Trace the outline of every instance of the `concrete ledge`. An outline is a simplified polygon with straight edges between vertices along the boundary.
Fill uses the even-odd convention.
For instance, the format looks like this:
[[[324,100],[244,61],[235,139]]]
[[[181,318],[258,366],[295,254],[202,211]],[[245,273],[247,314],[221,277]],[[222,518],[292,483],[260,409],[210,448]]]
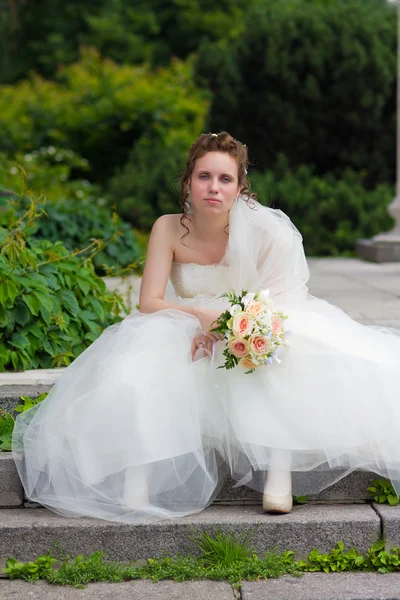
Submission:
[[[7,453],[0,453],[0,508],[5,507],[20,506],[23,502],[24,498],[23,489],[11,454]]]
[[[46,552],[58,541],[66,552],[74,554],[89,553],[102,549],[109,559],[127,560],[161,555],[165,551],[175,554],[181,552],[187,553],[195,551],[189,538],[197,529],[212,533],[220,527],[238,532],[254,531],[253,543],[258,553],[274,548],[279,550],[292,549],[301,557],[316,547],[323,551],[329,551],[340,539],[347,547],[354,546],[363,552],[380,537],[380,519],[369,505],[315,506],[296,506],[289,515],[268,515],[262,512],[262,507],[212,506],[198,514],[176,520],[132,525],[113,523],[89,518],[67,519],[43,508],[34,510],[18,509],[5,509],[0,512],[0,557],[12,556],[23,561]]]
[[[205,580],[206,581],[193,581],[177,582],[166,580],[155,583],[148,580],[141,580],[118,583],[101,582],[97,583],[91,583],[83,589],[77,589],[70,586],[55,586],[43,581],[33,583],[18,580],[14,581],[5,581],[0,584],[0,597],[4,599],[55,600],[168,600],[235,600],[235,595],[229,583]]]
[[[396,573],[381,574],[377,573],[306,573],[301,577],[285,576],[279,579],[270,579],[266,581],[252,582],[242,582],[242,600],[359,600],[400,600],[400,574]]]
[[[385,504],[380,504],[374,503],[372,506],[382,520],[383,538],[387,541],[388,547],[400,546],[400,505],[392,506]]]

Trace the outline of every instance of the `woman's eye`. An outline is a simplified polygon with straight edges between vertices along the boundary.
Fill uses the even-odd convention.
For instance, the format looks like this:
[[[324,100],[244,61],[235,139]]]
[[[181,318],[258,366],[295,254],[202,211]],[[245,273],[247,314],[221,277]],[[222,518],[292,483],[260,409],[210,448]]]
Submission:
[[[228,177],[224,177],[223,180],[225,182],[229,182],[232,180]]]
[[[202,174],[198,177],[201,179],[202,179],[209,177],[205,174]]]

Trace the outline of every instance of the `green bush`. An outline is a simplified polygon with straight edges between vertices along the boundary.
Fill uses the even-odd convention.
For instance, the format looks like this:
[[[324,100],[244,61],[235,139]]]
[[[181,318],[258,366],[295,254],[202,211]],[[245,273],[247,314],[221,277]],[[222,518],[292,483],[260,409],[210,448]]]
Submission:
[[[368,192],[363,185],[363,177],[352,170],[346,170],[339,180],[330,174],[323,177],[316,176],[311,167],[304,165],[293,171],[289,170],[287,161],[281,156],[274,171],[269,170],[262,174],[254,172],[250,179],[254,189],[258,194],[261,203],[284,211],[292,220],[303,236],[306,254],[310,256],[323,256],[354,255],[356,239],[369,238],[380,232],[388,230],[393,226],[393,222],[386,209],[394,196],[394,188],[383,183]]]
[[[179,162],[181,158],[179,143],[176,150],[170,139],[184,135],[191,141],[204,129],[204,123],[208,108],[208,94],[196,87],[193,82],[191,63],[174,60],[169,67],[152,72],[146,65],[138,67],[116,64],[110,60],[102,58],[97,51],[85,49],[80,62],[60,70],[55,81],[47,81],[35,75],[12,86],[0,86],[0,136],[4,152],[11,158],[18,152],[30,153],[42,147],[51,146],[71,150],[88,161],[87,178],[100,184],[105,182],[114,174],[116,169],[124,166],[132,152],[134,157],[146,147],[163,148],[165,153],[174,154]],[[147,177],[151,179],[158,155],[150,152],[147,167]],[[165,181],[170,182],[177,176],[175,172],[164,174]],[[135,176],[135,163],[131,167]]]
[[[333,171],[338,173],[348,167],[367,171],[366,183],[372,187],[378,182],[395,181],[397,37],[397,9],[395,4],[384,0],[261,0],[248,8],[244,23],[244,32],[229,44],[206,42],[199,51],[197,74],[199,83],[211,89],[214,96],[211,109],[209,128],[214,131],[225,128],[248,146],[259,171],[274,167],[277,153],[285,153],[292,167],[302,164],[314,164],[318,175]]]
[[[104,282],[95,273],[90,257],[84,259],[77,253],[71,254],[62,243],[35,239],[31,235],[39,214],[37,201],[33,200],[31,205],[23,215],[16,209],[14,219],[7,228],[0,227],[0,371],[36,368],[49,368],[67,365],[98,337],[104,328],[120,320],[119,314],[124,308],[118,295],[107,291]]]
[[[0,81],[14,81],[34,70],[47,77],[55,74],[60,65],[67,65],[77,60],[80,45],[96,47],[103,54],[119,62],[136,64],[145,62],[154,65],[167,64],[173,55],[184,58],[196,49],[202,40],[216,40],[240,33],[244,13],[252,0],[137,0],[133,3],[122,0],[81,0],[72,4],[61,0],[41,0],[41,2],[11,2],[9,11],[5,2],[0,9],[0,50],[1,64]]]
[[[87,169],[87,162],[71,151],[52,147],[43,147],[38,150],[24,155],[17,154],[15,162],[9,161],[5,155],[0,155],[0,180],[6,189],[18,189],[21,185],[21,178],[26,189],[46,190],[46,197],[37,206],[44,209],[41,218],[36,220],[32,234],[39,239],[46,239],[53,242],[60,241],[71,251],[84,248],[93,239],[98,239],[104,242],[93,257],[93,262],[97,273],[101,275],[129,267],[136,271],[141,271],[141,262],[140,258],[143,253],[130,226],[111,211],[97,186],[84,179],[70,179],[74,170]],[[22,211],[30,203],[27,197],[20,204]],[[3,222],[7,214],[4,210],[5,202],[0,200],[0,211],[3,204]],[[11,210],[10,217],[14,214]]]

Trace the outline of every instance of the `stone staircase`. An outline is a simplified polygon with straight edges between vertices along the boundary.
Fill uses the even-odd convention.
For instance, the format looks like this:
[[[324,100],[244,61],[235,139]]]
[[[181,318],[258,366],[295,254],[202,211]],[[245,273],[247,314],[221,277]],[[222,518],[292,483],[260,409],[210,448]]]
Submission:
[[[307,504],[295,506],[290,515],[268,515],[263,513],[260,494],[246,487],[234,488],[234,482],[226,477],[213,505],[198,514],[176,520],[130,525],[108,522],[89,518],[67,519],[28,501],[25,497],[11,454],[0,451],[0,558],[12,556],[23,561],[46,552],[58,542],[66,552],[73,554],[89,553],[102,549],[109,558],[125,560],[159,555],[166,551],[173,553],[194,551],[190,538],[196,528],[211,533],[220,527],[243,531],[254,529],[254,545],[259,552],[274,548],[281,550],[292,549],[301,557],[317,546],[322,551],[329,551],[340,539],[347,547],[355,546],[362,552],[383,535],[391,545],[400,545],[400,508],[370,503],[367,488],[376,475],[365,472],[355,472],[315,496],[309,497]],[[34,386],[0,386],[0,407],[11,412],[23,394],[34,397],[49,389],[49,385]],[[294,474],[294,477],[319,477],[315,474]]]

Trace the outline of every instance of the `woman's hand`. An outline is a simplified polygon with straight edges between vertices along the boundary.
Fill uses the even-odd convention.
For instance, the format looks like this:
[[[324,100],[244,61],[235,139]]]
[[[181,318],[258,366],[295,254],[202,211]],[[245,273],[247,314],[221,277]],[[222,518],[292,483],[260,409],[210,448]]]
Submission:
[[[217,326],[217,324],[213,322],[218,319],[222,313],[222,311],[217,309],[211,309],[202,307],[197,309],[196,315],[200,322],[203,333],[211,340],[214,342],[216,341],[220,341],[225,339],[223,335],[219,333],[209,331]]]
[[[202,335],[196,336],[193,340],[191,350],[192,361],[193,361],[198,350],[202,350],[204,355],[204,351],[209,352],[211,357],[212,353],[213,347],[214,342],[210,338],[204,334],[200,334]]]

